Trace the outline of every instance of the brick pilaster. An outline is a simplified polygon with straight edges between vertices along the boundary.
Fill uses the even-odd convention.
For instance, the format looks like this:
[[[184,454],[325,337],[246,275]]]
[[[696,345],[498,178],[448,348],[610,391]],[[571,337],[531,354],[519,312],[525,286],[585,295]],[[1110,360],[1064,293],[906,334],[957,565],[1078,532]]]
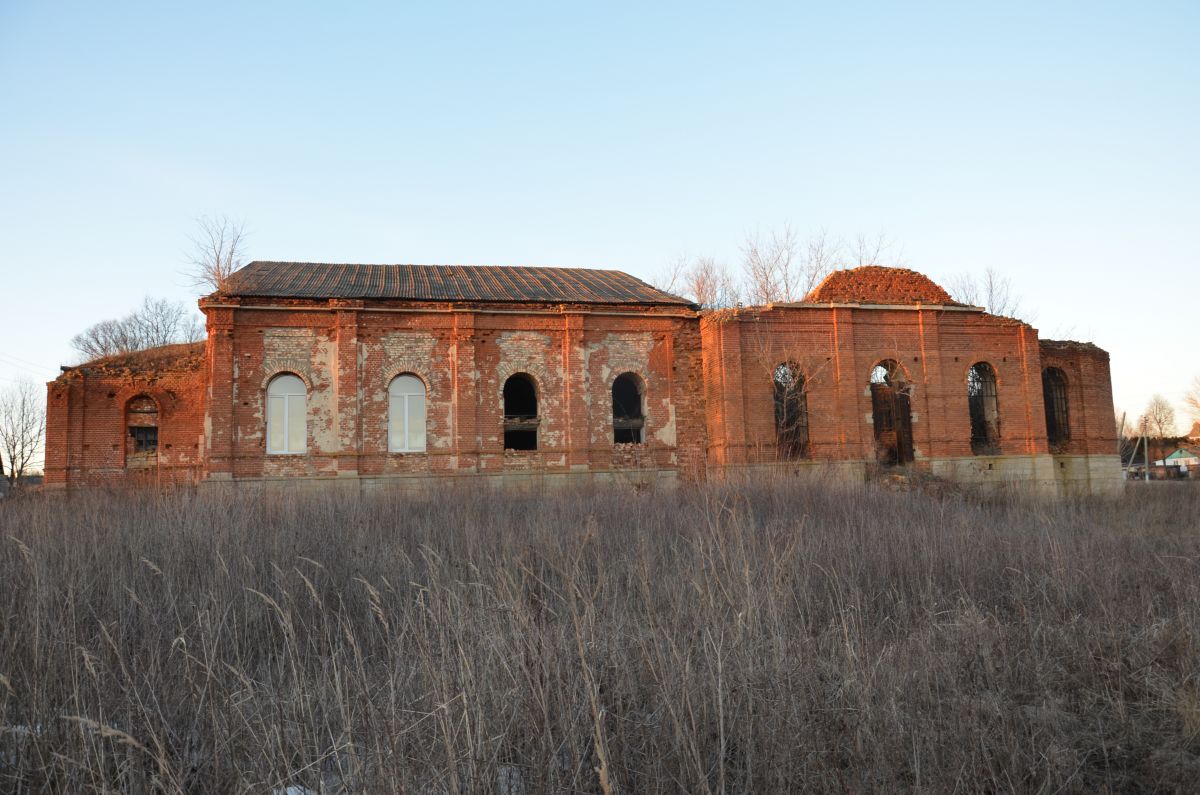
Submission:
[[[341,477],[357,477],[362,438],[361,417],[361,376],[359,364],[359,311],[363,305],[361,301],[335,300],[329,302],[334,311],[335,360],[334,371],[335,402],[337,414],[337,474]]]
[[[209,430],[206,439],[207,477],[213,480],[225,480],[233,478],[233,456],[235,425],[234,410],[235,370],[236,354],[233,334],[235,309],[231,301],[218,304],[215,300],[211,302],[201,301],[201,308],[207,319],[206,376],[208,386],[206,424]]]

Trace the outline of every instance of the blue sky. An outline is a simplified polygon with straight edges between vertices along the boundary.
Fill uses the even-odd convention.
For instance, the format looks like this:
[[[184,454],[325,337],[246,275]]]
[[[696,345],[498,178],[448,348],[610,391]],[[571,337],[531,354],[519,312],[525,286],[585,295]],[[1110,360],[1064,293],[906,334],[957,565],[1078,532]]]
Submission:
[[[28,3],[0,0],[0,265],[7,334],[0,352],[0,386],[24,375],[46,381],[72,356],[68,339],[87,324],[130,311],[146,295],[195,299],[182,270],[197,216],[223,213],[246,219],[253,258],[341,261],[610,266],[651,278],[678,254],[713,255],[735,266],[746,233],[789,223],[803,234],[823,229],[836,236],[885,233],[902,251],[905,264],[937,278],[992,267],[1010,278],[1042,335],[1090,339],[1111,351],[1117,404],[1136,414],[1155,391],[1177,401],[1200,368],[1195,321],[1182,330],[1179,317],[1195,317],[1200,290],[1200,3],[592,4],[572,3],[416,4]]]

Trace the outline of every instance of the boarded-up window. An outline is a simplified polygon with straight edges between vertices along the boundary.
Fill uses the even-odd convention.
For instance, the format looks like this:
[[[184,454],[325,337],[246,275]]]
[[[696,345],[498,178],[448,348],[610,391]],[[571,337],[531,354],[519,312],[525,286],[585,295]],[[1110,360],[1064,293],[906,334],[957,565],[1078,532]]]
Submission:
[[[773,375],[774,410],[778,456],[785,460],[793,460],[807,457],[809,442],[809,421],[805,377],[797,365],[789,361],[776,366]]]
[[[267,404],[267,452],[273,454],[303,454],[306,450],[307,427],[306,420],[306,402],[307,390],[303,381],[297,376],[290,374],[283,374],[273,379],[268,386]]]
[[[997,381],[995,371],[988,362],[979,362],[972,366],[968,372],[967,387],[969,412],[971,425],[971,449],[975,455],[996,455],[1000,453],[1000,436]]]

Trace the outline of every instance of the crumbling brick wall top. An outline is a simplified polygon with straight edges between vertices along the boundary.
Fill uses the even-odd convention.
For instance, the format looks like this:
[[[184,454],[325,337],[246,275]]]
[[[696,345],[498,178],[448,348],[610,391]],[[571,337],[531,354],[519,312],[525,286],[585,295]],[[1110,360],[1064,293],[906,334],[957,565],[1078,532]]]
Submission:
[[[79,374],[116,376],[125,375],[160,375],[199,371],[204,365],[204,341],[161,346],[135,352],[104,357],[66,369],[56,380],[68,379]]]
[[[1107,359],[1108,355],[1107,351],[1090,342],[1084,342],[1068,340],[1062,340],[1040,339],[1039,344],[1043,351],[1064,352],[1070,352],[1075,351],[1089,353]]]
[[[820,303],[857,303],[903,305],[910,304],[963,305],[954,301],[944,289],[922,274],[908,269],[877,266],[864,266],[833,272],[805,298],[805,302]]]

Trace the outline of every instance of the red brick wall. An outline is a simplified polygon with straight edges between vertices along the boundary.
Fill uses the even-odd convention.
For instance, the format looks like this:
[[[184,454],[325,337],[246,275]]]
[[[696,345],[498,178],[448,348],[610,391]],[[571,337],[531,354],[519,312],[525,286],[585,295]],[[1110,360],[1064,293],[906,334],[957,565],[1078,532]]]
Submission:
[[[74,368],[47,384],[46,485],[52,487],[91,484],[162,484],[197,481],[203,469],[204,415],[204,376],[201,346],[174,346]],[[147,418],[126,414],[129,402],[142,395],[150,397],[157,407],[158,447],[156,456],[133,456],[128,429],[130,424],[147,424]]]
[[[776,461],[772,369],[783,360],[797,363],[806,375],[812,461],[871,461],[876,459],[868,379],[875,364],[888,358],[900,362],[912,387],[913,439],[917,461],[971,456],[966,379],[971,364],[986,360],[997,372],[1001,455],[1047,454],[1041,368],[1058,365],[1068,375],[1072,453],[1108,455],[1115,449],[1108,354],[1090,345],[1041,341],[1029,325],[966,308],[887,306],[803,305],[711,312],[702,317],[679,308],[428,304],[344,301],[247,301],[204,299],[209,334],[206,346],[75,368],[48,385],[47,484],[221,479],[375,477],[414,473],[572,472],[638,468],[674,469],[689,477],[702,477],[706,466]],[[266,453],[266,389],[271,377],[293,372],[307,383],[307,450],[302,456]],[[426,386],[427,448],[422,454],[388,452],[388,385],[401,372],[416,375]],[[507,376],[526,372],[536,383],[541,421],[536,452],[503,450],[502,389]],[[611,388],[615,377],[631,370],[645,383],[645,444],[617,445],[613,442]],[[143,393],[159,405],[159,455],[153,471],[130,466],[126,405]]]
[[[986,360],[997,372],[1001,455],[1047,453],[1036,330],[1022,323],[966,309],[809,305],[712,313],[701,321],[707,381],[710,452],[713,464],[776,461],[772,371],[782,361],[794,361],[806,375],[811,457],[816,460],[875,460],[875,449],[869,381],[872,368],[882,360],[893,359],[903,367],[912,390],[913,440],[917,460],[971,455],[966,373],[973,364]],[[1091,373],[1108,387],[1107,372]]]
[[[1067,379],[1069,438],[1062,451],[1067,454],[1090,455],[1116,455],[1118,447],[1111,384],[1111,377],[1108,353],[1096,346],[1086,343],[1045,340],[1039,343],[1041,368],[1056,367],[1062,370]],[[1045,435],[1045,421],[1043,413],[1041,428]],[[1037,388],[1041,389],[1040,369]]]
[[[212,475],[239,478],[377,476],[421,472],[579,471],[652,466],[697,471],[702,467],[705,430],[697,320],[686,310],[527,306],[482,306],[453,311],[449,306],[350,302],[291,302],[284,306],[207,302],[211,345],[207,370],[213,375],[211,427],[229,429],[228,434],[212,434]],[[272,376],[294,372],[308,384],[308,448],[305,455],[273,455],[265,452],[266,388]],[[392,453],[387,450],[388,384],[401,372],[416,375],[426,385],[427,447],[425,453]],[[506,378],[524,372],[536,382],[541,420],[537,451],[519,452],[503,449],[502,392]],[[645,443],[633,449],[613,444],[611,391],[613,379],[630,370],[645,382],[646,422]]]

